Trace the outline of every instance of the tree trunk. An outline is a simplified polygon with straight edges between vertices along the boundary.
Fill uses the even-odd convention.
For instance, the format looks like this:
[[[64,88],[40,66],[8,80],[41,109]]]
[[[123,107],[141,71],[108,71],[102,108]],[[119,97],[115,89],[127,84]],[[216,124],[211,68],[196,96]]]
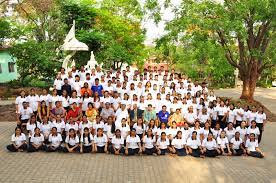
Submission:
[[[244,99],[249,101],[253,101],[254,99],[254,93],[256,86],[256,84],[257,80],[253,80],[248,78],[249,79],[245,79],[243,82],[243,88],[242,93],[240,97],[240,99]]]

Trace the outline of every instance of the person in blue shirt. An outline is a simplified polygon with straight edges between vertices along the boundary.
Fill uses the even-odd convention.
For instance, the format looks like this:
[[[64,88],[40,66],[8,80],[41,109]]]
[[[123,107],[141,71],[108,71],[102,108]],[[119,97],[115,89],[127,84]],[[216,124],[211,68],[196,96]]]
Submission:
[[[91,88],[92,91],[94,95],[95,92],[98,92],[100,97],[104,96],[103,95],[103,87],[100,83],[99,85],[99,79],[97,78],[95,79],[95,83]]]
[[[158,114],[158,118],[161,123],[166,123],[167,125],[168,121],[170,114],[167,110],[167,108],[164,104],[162,107],[162,109]]]

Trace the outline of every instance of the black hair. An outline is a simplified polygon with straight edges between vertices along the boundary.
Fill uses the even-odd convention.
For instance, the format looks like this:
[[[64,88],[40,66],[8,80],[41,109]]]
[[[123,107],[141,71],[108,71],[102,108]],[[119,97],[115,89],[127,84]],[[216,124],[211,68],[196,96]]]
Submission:
[[[74,129],[72,127],[71,129],[70,127],[69,132],[73,131],[74,133],[74,138],[76,138],[76,133]],[[70,135],[68,135],[69,137],[70,139]]]
[[[153,139],[154,137],[153,132],[150,137]],[[148,132],[147,134],[146,134],[149,139],[149,137]],[[147,129],[150,130],[152,131],[152,128]]]
[[[38,128],[40,131],[40,128],[36,127],[35,126],[34,130],[35,132]],[[34,132],[34,137],[36,137],[36,134]],[[39,135],[40,138],[41,134],[41,132]]]
[[[90,135],[90,133],[87,134],[89,135],[87,136],[89,144],[91,142]],[[83,137],[82,141],[83,140],[84,143],[84,139],[86,137],[84,132],[82,136]],[[85,126],[84,131],[88,130],[88,131],[89,133],[89,129],[90,128],[86,127]]]

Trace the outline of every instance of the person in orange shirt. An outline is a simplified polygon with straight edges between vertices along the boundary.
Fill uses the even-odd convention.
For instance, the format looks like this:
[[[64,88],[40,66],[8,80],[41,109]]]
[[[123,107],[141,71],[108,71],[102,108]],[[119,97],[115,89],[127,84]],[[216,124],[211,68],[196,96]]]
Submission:
[[[84,96],[84,93],[87,92],[90,98],[92,95],[92,90],[88,87],[88,83],[86,82],[85,82],[83,87],[81,89],[81,96]]]

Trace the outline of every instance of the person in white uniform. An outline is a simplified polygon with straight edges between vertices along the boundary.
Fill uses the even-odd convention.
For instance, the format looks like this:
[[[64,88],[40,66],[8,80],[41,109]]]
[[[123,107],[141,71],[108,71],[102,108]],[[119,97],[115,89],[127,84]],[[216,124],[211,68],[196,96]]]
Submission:
[[[11,152],[21,152],[27,150],[26,137],[24,133],[22,133],[21,129],[18,127],[15,128],[15,133],[12,135],[11,140],[12,144],[7,145],[7,150],[9,150]]]
[[[261,150],[258,145],[258,141],[255,137],[255,134],[253,133],[251,133],[245,144],[247,155],[254,157],[261,158],[265,157],[264,156],[264,154]]]

